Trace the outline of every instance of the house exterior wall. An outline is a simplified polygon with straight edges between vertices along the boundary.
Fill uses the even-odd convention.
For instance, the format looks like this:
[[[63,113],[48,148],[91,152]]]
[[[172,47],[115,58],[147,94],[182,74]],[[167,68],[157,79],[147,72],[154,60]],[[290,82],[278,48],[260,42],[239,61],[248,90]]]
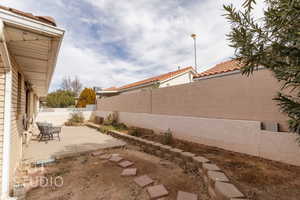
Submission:
[[[23,132],[25,131],[23,127],[23,119],[25,112],[26,107],[25,102],[26,102],[25,97],[26,95],[25,90],[24,77],[22,73],[18,68],[16,63],[12,60],[12,99],[11,106],[12,104],[11,113],[11,143],[10,148],[11,146],[10,156],[11,154],[10,161],[10,176],[13,177],[14,173],[20,162],[22,157],[22,140]],[[18,73],[20,73],[21,77],[21,85],[20,93],[18,94]],[[21,95],[19,99],[19,108],[18,105],[18,95],[19,95]],[[12,177],[10,180],[13,181]]]
[[[0,188],[2,185],[1,181],[2,179],[2,173],[3,149],[3,143],[4,125],[4,100],[5,82],[5,76],[4,65],[0,54]]]
[[[12,65],[12,87],[11,110],[11,128],[10,161],[10,182],[11,187],[15,171],[19,165],[22,157],[22,142],[23,134],[25,130],[23,126],[23,118],[25,114],[26,110],[26,101],[25,80],[24,76],[13,59],[11,59]],[[5,73],[3,63],[0,56],[0,156],[0,169],[1,167],[0,175],[2,172],[2,163],[3,145],[4,111],[5,82]],[[32,98],[31,105],[30,103],[31,116],[33,116],[35,102],[38,98],[33,99],[33,94],[31,94]],[[20,98],[18,98],[18,73],[21,73],[21,78],[20,85],[21,87],[19,91]],[[17,105],[19,100],[19,106]]]
[[[167,87],[172,86],[183,84],[185,84],[193,82],[193,76],[192,72],[187,72],[172,78],[165,81],[163,81],[159,84],[159,88]],[[125,91],[121,91],[121,94],[127,94],[139,92],[144,91],[148,89],[152,89],[155,88],[154,84],[150,85],[144,86],[143,87],[133,88],[130,89]],[[114,96],[116,95],[111,95]]]
[[[166,81],[161,83],[160,86],[160,88],[165,87],[173,86],[177,85],[190,83],[193,82],[193,77],[191,72],[188,72],[183,74],[179,76],[178,76]]]

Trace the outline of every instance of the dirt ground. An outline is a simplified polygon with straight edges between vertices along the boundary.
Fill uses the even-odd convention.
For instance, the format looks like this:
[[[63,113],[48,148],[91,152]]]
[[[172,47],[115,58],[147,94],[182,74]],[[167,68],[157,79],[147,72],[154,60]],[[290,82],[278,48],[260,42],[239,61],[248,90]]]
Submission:
[[[200,155],[204,156],[218,165],[235,185],[251,200],[300,200],[300,167],[290,165],[265,159],[225,150],[217,148],[190,142],[179,140],[173,138],[170,145],[174,147]],[[154,141],[159,142],[163,142],[163,136],[160,134],[149,134],[147,130],[139,136]],[[126,134],[128,131],[124,131]]]
[[[81,200],[85,199],[90,200],[145,200],[150,198],[145,188],[141,188],[133,182],[134,177],[121,177],[122,168],[107,160],[102,160],[98,157],[86,156],[81,157],[66,159],[47,167],[47,178],[62,176],[64,183],[62,187],[41,187],[31,190],[27,195],[26,200]],[[109,153],[118,153],[123,158],[134,162],[138,170],[137,176],[146,174],[155,180],[155,184],[164,184],[169,193],[166,199],[175,199],[179,190],[198,194],[199,199],[204,200],[209,199],[204,185],[200,177],[190,174],[186,174],[182,169],[171,163],[154,156],[135,150],[135,146],[128,149],[119,149],[106,151]]]

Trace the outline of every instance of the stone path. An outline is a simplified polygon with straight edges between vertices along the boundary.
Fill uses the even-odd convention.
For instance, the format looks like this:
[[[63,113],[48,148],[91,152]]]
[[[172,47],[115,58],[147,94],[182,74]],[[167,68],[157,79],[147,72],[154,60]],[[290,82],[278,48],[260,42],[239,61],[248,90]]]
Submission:
[[[165,186],[161,184],[151,186],[154,182],[154,180],[146,174],[140,176],[133,179],[133,180],[136,184],[142,188],[146,187],[146,189],[151,199],[163,200],[169,193]],[[134,162],[133,162],[126,160],[118,154],[108,154],[102,153],[100,151],[90,154],[93,156],[99,156],[100,159],[106,159],[114,163],[123,168],[125,168],[120,175],[121,176],[125,177],[132,176],[136,176],[137,174],[137,168],[133,168]],[[198,198],[197,194],[190,193],[182,191],[178,191],[177,198],[177,200],[197,200]],[[221,176],[216,176],[220,174],[213,174],[218,178],[223,177]]]

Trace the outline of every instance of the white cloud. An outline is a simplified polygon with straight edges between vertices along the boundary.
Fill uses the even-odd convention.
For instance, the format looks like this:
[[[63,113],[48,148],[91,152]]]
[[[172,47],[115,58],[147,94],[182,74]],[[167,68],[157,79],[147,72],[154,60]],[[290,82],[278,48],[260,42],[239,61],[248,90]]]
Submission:
[[[134,0],[130,1],[118,0],[75,0],[71,1],[65,0],[40,1],[30,0],[2,0],[1,4],[39,15],[50,15],[57,19],[59,25],[65,28],[67,32],[62,47],[52,83],[53,89],[57,86],[62,77],[68,75],[73,76],[77,75],[85,85],[107,87],[124,84],[154,75],[177,69],[177,66],[188,66],[193,65],[193,42],[190,36],[193,32],[197,34],[198,66],[202,71],[221,61],[228,59],[233,55],[233,50],[228,45],[225,35],[231,29],[223,16],[222,4],[230,2],[226,0],[150,0]],[[257,16],[261,16],[263,4],[259,3],[255,12]],[[232,0],[235,5],[240,6],[242,1],[238,0]]]

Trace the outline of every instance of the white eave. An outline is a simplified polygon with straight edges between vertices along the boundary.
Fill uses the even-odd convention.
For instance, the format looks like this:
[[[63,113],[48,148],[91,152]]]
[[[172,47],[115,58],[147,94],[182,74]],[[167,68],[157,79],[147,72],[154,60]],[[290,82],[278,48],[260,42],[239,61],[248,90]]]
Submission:
[[[8,50],[11,62],[17,65],[17,66],[24,75],[27,81],[31,83],[34,90],[39,96],[44,96],[47,94],[52,77],[56,64],[57,58],[63,37],[65,31],[64,30],[48,24],[26,17],[4,10],[0,9],[0,20],[3,21],[4,26],[5,44]]]
[[[113,93],[117,93],[120,91],[112,91],[108,90],[104,91],[105,90],[101,91],[98,91],[95,93],[100,94],[108,94]]]

